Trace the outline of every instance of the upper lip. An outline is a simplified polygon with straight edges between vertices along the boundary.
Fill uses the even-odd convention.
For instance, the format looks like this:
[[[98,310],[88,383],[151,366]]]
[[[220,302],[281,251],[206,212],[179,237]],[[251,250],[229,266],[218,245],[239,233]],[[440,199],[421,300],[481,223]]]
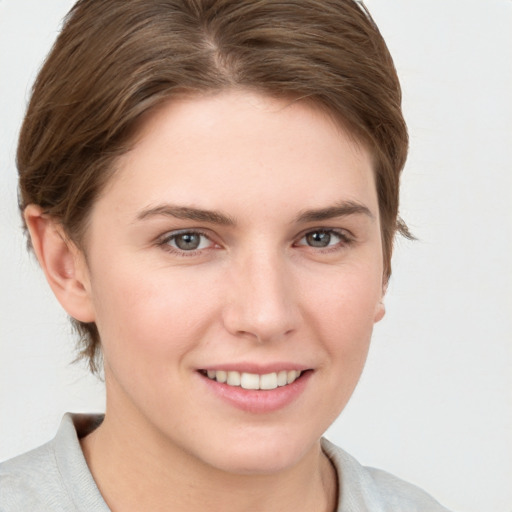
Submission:
[[[249,373],[262,375],[286,370],[287,371],[293,370],[304,371],[312,368],[306,365],[288,362],[276,362],[274,363],[265,364],[249,363],[220,363],[199,368],[200,370],[209,371],[236,371],[240,373]]]

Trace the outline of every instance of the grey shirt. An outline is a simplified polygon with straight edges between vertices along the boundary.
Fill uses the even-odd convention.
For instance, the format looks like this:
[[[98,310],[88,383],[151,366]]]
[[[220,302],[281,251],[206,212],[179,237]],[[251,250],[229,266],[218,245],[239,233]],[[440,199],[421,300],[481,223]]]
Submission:
[[[103,499],[89,470],[80,446],[79,439],[95,429],[102,422],[102,415],[88,415],[66,414],[55,438],[39,448],[0,464],[0,512],[75,512],[109,512],[109,508]],[[338,474],[339,494],[338,512],[449,512],[421,489],[380,470],[361,466],[354,458],[323,438],[322,443],[323,450],[333,463]]]

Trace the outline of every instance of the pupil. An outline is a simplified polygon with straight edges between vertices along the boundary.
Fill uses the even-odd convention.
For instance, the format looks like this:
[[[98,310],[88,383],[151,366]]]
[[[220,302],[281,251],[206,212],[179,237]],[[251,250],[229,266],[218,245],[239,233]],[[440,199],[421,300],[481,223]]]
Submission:
[[[314,232],[307,235],[306,239],[309,245],[315,247],[325,247],[329,245],[331,237],[330,233],[320,232]]]
[[[196,249],[200,244],[200,236],[196,234],[191,233],[187,233],[178,236],[175,241],[178,248],[182,250],[192,250]]]

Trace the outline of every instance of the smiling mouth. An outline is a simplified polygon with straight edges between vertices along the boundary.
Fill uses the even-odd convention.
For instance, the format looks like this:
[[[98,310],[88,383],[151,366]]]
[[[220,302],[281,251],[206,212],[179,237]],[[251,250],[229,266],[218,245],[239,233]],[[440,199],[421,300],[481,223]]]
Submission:
[[[199,372],[211,380],[234,387],[240,387],[249,390],[271,390],[291,384],[297,380],[304,372],[297,370],[285,370],[264,374],[258,374],[245,372],[216,370],[202,370]]]

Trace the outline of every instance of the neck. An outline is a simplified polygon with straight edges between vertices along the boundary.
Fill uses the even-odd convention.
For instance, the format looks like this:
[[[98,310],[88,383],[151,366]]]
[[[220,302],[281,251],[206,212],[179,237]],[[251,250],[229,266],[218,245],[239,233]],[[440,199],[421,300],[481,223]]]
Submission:
[[[319,441],[295,466],[279,471],[262,474],[246,474],[230,473],[210,466],[175,446],[148,429],[141,430],[141,424],[120,422],[116,415],[107,413],[101,426],[81,441],[86,460],[100,491],[111,510],[127,512],[142,510],[187,512],[191,510],[271,512],[306,511],[331,512],[336,509],[337,493],[336,473],[328,458],[322,452]]]

